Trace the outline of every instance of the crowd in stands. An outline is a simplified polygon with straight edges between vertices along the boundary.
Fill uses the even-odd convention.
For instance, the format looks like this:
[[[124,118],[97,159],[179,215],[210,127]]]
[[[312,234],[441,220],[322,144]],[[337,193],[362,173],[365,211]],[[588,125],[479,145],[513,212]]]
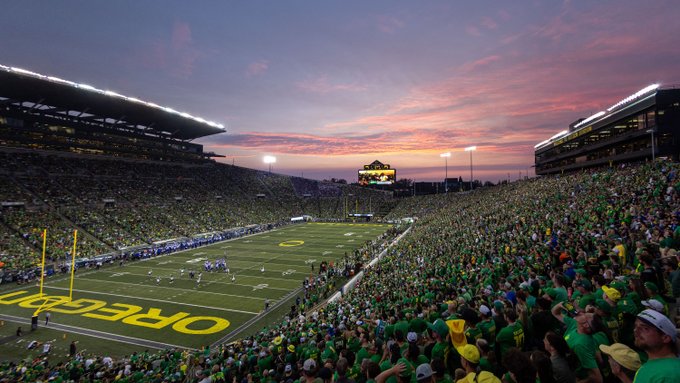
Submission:
[[[386,218],[419,217],[410,230],[371,267],[365,269],[355,288],[338,300],[321,308],[297,307],[277,325],[236,342],[198,351],[165,350],[154,354],[134,354],[115,362],[96,356],[74,356],[67,363],[51,366],[46,358],[1,366],[0,381],[54,381],[187,382],[232,382],[449,383],[497,382],[518,383],[587,382],[680,382],[677,323],[680,276],[677,251],[680,246],[680,166],[675,163],[660,162],[547,177],[477,190],[466,195],[454,194],[418,197],[405,200]],[[368,261],[382,246],[356,255]]]
[[[223,231],[255,224],[280,224],[295,216],[308,215],[318,219],[342,219],[345,212],[342,208],[345,197],[350,197],[363,208],[391,204],[390,198],[381,192],[365,191],[355,186],[333,186],[338,192],[333,198],[318,194],[312,198],[305,197],[296,190],[293,177],[216,163],[193,164],[156,162],[4,148],[0,148],[0,262],[4,262],[4,273],[17,271],[38,263],[42,249],[42,230],[47,229],[46,256],[51,263],[70,257],[74,230],[78,229],[77,257],[88,258],[173,239]],[[319,181],[305,180],[309,185],[319,185]]]

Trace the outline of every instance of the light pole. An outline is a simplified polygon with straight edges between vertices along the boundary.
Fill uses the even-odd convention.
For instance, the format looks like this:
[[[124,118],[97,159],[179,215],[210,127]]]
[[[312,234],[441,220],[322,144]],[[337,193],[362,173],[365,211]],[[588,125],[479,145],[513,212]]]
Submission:
[[[652,162],[656,161],[655,160],[655,150],[654,133],[654,129],[649,129],[645,132],[650,133],[651,133],[651,144],[652,158]]]
[[[473,188],[473,171],[472,156],[472,152],[476,150],[478,148],[475,146],[471,146],[466,148],[463,150],[470,152],[470,171],[471,175],[470,182],[470,190],[474,189]]]
[[[445,158],[445,178],[444,182],[445,186],[445,193],[448,193],[448,181],[447,183],[448,175],[448,158],[451,157],[451,153],[449,152],[444,153],[440,154],[440,158],[441,157]]]
[[[272,164],[275,163],[276,163],[276,157],[268,155],[266,156],[264,156],[263,160],[265,164],[268,164],[269,168],[269,173],[271,173],[272,169]]]

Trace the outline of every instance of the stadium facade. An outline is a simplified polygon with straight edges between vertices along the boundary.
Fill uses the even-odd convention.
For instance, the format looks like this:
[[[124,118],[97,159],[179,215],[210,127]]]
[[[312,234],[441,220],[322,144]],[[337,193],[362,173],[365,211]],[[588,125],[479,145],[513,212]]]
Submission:
[[[203,146],[189,141],[202,137],[225,132],[222,125],[159,105],[105,90],[97,89],[91,86],[40,74],[19,68],[0,66],[0,146],[33,149],[134,158],[146,160],[201,162],[217,155],[203,152]]]
[[[561,132],[535,146],[535,164],[537,176],[578,170],[591,167],[628,162],[636,162],[650,160],[656,157],[668,157],[678,162],[680,150],[680,89],[672,87],[663,88],[655,84],[645,88],[610,107],[587,118],[582,118],[570,124],[569,129]]]

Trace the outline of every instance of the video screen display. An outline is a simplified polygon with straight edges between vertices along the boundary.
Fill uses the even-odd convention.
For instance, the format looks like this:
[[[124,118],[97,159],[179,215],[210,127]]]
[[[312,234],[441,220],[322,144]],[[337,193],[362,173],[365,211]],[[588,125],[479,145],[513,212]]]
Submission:
[[[396,170],[392,169],[384,169],[380,170],[358,170],[358,181],[360,185],[389,185],[394,183],[396,179]]]

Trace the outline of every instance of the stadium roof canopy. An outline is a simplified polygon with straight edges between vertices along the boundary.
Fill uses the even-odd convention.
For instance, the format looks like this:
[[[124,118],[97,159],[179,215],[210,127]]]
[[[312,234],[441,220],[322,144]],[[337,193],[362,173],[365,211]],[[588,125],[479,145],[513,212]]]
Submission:
[[[0,104],[16,104],[29,105],[34,109],[42,113],[67,115],[127,128],[133,128],[141,133],[150,134],[181,140],[190,140],[205,136],[225,132],[223,125],[152,103],[129,97],[107,90],[101,90],[85,84],[81,84],[58,78],[39,74],[19,68],[0,65]]]

